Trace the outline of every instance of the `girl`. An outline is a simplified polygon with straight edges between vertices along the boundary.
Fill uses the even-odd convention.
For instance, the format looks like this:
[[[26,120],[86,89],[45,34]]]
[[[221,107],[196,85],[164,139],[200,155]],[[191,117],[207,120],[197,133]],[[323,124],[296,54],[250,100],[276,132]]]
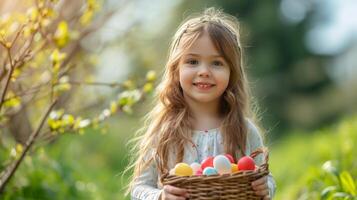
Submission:
[[[207,157],[228,153],[234,156],[235,160],[250,153],[256,149],[263,146],[262,139],[251,119],[253,117],[249,103],[249,93],[247,80],[244,70],[242,58],[242,49],[238,29],[238,23],[235,18],[213,8],[209,8],[201,15],[189,19],[182,24],[175,35],[172,42],[167,63],[161,84],[158,86],[156,104],[152,111],[148,114],[145,126],[141,131],[145,132],[138,140],[133,156],[136,160],[131,162],[134,169],[133,177],[128,190],[131,194],[132,199],[184,199],[189,198],[189,194],[183,189],[168,185],[164,187],[158,182],[160,176],[166,173],[179,162],[184,162],[189,164],[193,162],[200,162]],[[271,199],[275,190],[275,183],[271,175],[269,175],[253,182],[252,186],[257,195],[261,195],[264,200]],[[262,156],[258,156],[255,160],[258,166],[262,163]]]

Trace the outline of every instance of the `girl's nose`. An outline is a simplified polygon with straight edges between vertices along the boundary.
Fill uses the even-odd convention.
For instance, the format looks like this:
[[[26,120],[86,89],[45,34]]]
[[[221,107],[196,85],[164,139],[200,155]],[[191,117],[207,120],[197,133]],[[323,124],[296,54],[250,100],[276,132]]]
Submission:
[[[202,64],[199,68],[198,75],[201,77],[208,77],[210,76],[210,72],[209,68],[206,64]]]

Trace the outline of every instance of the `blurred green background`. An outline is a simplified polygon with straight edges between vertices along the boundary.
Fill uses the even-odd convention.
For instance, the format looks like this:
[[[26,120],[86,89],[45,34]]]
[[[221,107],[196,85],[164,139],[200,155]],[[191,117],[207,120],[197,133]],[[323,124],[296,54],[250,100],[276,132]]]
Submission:
[[[145,71],[152,69],[160,72],[165,64],[169,42],[180,22],[190,14],[202,11],[204,8],[213,6],[237,17],[241,23],[241,36],[245,52],[245,61],[254,97],[258,105],[263,127],[267,130],[266,135],[266,144],[270,150],[270,168],[277,181],[277,190],[276,199],[357,199],[357,149],[355,145],[357,138],[357,11],[357,2],[352,0],[339,1],[335,0],[275,0],[261,1],[249,0],[233,1],[229,0],[203,1],[174,0],[170,1],[108,1],[103,1],[103,12],[113,7],[119,10],[98,32],[83,39],[81,47],[98,56],[94,76],[94,80],[123,81],[128,78],[143,77]],[[128,141],[142,124],[140,120],[150,108],[150,97],[145,102],[135,107],[135,114],[115,116],[105,123],[103,129],[89,129],[82,135],[65,134],[49,144],[38,146],[22,164],[0,199],[130,199],[124,196],[124,187],[127,182],[127,176],[121,175],[128,162],[127,153],[130,147],[126,145]],[[89,105],[98,102],[109,104],[107,100],[117,95],[117,91],[109,88],[97,87],[84,87],[79,97],[72,100],[74,106],[83,103],[83,97],[85,93]],[[8,147],[14,145],[10,138],[4,138],[0,151],[0,162],[9,154]],[[101,106],[93,106],[83,112],[84,116],[96,113]]]

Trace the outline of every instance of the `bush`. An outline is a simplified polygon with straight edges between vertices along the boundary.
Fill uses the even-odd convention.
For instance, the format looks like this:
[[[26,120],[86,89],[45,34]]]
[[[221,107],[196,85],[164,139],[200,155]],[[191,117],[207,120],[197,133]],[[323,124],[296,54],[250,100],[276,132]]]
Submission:
[[[101,129],[88,129],[82,136],[76,135],[64,134],[55,142],[49,145],[40,146],[28,155],[11,180],[0,198],[6,200],[37,200],[64,199],[68,200],[93,199],[99,200],[114,199],[120,200],[125,199],[123,188],[127,182],[126,177],[122,177],[121,173],[127,165],[127,160],[125,144],[130,136],[136,130],[138,121],[135,117],[124,116],[112,119],[110,127],[106,132]],[[0,148],[0,157],[8,157],[9,152]],[[7,144],[11,146],[14,144]]]
[[[357,117],[353,117],[342,121],[336,125],[316,131],[312,133],[295,133],[288,137],[283,143],[274,145],[273,151],[271,153],[271,170],[277,181],[278,187],[276,199],[307,199],[311,200],[318,199],[357,199],[357,190],[356,186],[357,170],[357,147],[352,143],[357,140]]]

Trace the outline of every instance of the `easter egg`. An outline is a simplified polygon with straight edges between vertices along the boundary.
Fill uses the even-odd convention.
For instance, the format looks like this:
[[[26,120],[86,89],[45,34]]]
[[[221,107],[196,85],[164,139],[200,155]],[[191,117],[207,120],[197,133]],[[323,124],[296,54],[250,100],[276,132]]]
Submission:
[[[196,171],[195,175],[198,175],[199,176],[203,174],[202,169],[200,169]]]
[[[184,163],[180,163],[176,164],[176,165],[174,169],[174,174],[178,176],[189,176],[193,175],[193,170],[188,164]]]
[[[254,160],[250,157],[249,156],[245,156],[241,158],[240,158],[237,164],[238,166],[238,170],[254,170],[255,168],[255,164]]]
[[[192,163],[190,166],[193,170],[193,172],[195,175],[198,170],[199,170],[203,171],[201,169],[201,164],[200,164],[196,162]]]
[[[231,164],[228,158],[224,155],[219,155],[214,158],[213,163],[214,168],[218,171],[219,174],[230,174],[232,170],[231,168]]]
[[[174,175],[175,174],[175,170],[174,172],[175,168],[173,168],[169,171],[169,175]]]
[[[229,154],[225,154],[226,158],[227,157],[231,163],[235,163],[233,156]]]
[[[203,170],[207,167],[213,167],[213,159],[215,159],[211,156],[208,157],[201,162],[201,169]]]
[[[239,171],[238,168],[237,164],[232,163],[231,165],[232,173],[238,172]]]
[[[208,176],[213,175],[217,175],[218,173],[216,169],[212,167],[206,167],[203,171],[203,175],[207,175]]]

